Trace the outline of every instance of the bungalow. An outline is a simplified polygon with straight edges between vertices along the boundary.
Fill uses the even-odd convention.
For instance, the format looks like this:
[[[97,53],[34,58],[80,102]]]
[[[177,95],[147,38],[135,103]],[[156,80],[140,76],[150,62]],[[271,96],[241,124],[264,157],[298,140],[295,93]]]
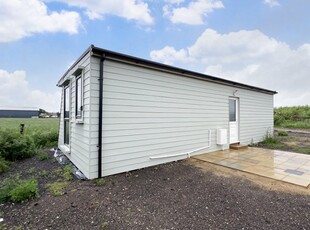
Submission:
[[[99,48],[91,45],[67,71],[56,85],[62,88],[61,109],[59,139],[59,148],[84,174],[87,178],[92,179],[182,159],[195,155],[229,148],[229,144],[236,143],[248,144],[261,141],[266,132],[273,131],[273,96],[277,92],[211,76],[154,62]]]

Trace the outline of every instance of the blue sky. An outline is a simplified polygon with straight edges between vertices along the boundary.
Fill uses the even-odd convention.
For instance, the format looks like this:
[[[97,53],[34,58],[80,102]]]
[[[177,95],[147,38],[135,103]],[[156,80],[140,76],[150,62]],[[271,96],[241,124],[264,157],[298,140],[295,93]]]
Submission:
[[[309,74],[310,64],[310,15],[307,11],[310,7],[310,0],[195,0],[191,1],[179,0],[29,0],[0,0],[0,106],[31,106],[38,107],[51,111],[59,111],[60,89],[56,87],[56,83],[66,70],[90,44],[103,48],[216,76],[278,91],[279,93],[275,98],[275,106],[298,105],[310,104],[310,78]]]

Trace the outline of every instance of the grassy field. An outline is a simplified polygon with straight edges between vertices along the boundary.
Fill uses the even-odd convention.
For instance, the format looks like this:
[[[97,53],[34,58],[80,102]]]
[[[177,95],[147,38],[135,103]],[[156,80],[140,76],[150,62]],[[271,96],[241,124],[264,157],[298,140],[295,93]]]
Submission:
[[[274,122],[276,127],[286,128],[299,129],[310,129],[310,106],[306,105],[307,106],[301,106],[283,107],[275,108],[274,111]]]
[[[20,124],[25,124],[24,129],[25,133],[41,130],[46,131],[54,131],[58,132],[59,124],[59,119],[57,118],[0,118],[0,128],[2,128],[7,129],[5,128],[12,129],[18,131],[19,131],[20,128]]]

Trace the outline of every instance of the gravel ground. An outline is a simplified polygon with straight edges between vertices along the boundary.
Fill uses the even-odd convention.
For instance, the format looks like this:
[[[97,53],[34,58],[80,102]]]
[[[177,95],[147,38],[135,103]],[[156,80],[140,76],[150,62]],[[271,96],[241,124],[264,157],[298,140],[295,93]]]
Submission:
[[[139,170],[125,174],[120,174],[105,178],[106,183],[102,186],[96,185],[94,181],[86,181],[72,180],[64,195],[55,197],[48,193],[44,188],[45,180],[40,180],[40,197],[20,204],[15,204],[8,202],[0,205],[0,218],[4,218],[0,225],[0,229],[50,229],[310,229],[310,191],[306,188],[302,195],[293,192],[281,191],[267,189],[253,182],[248,178],[234,172],[229,174],[225,170],[220,173],[215,172],[215,167],[206,163],[203,170],[193,165],[192,161],[181,161]],[[16,172],[26,172],[30,164],[37,169],[37,173],[45,169],[51,172],[61,166],[54,162],[51,157],[45,161],[39,161],[34,158],[15,165],[13,172],[0,175],[0,180]]]

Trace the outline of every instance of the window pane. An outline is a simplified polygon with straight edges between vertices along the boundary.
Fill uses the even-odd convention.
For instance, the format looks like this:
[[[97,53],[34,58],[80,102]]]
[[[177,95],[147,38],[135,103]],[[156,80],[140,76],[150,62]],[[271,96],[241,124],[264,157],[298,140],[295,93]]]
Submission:
[[[229,121],[232,122],[236,121],[236,100],[234,100],[230,99],[229,102]]]
[[[69,91],[69,87],[67,87],[66,89],[65,87],[64,94],[64,116],[65,118],[69,118],[70,106],[70,98]]]
[[[79,77],[78,79],[77,77],[76,84],[76,115],[77,117],[81,117],[82,113],[82,88],[81,77]]]

